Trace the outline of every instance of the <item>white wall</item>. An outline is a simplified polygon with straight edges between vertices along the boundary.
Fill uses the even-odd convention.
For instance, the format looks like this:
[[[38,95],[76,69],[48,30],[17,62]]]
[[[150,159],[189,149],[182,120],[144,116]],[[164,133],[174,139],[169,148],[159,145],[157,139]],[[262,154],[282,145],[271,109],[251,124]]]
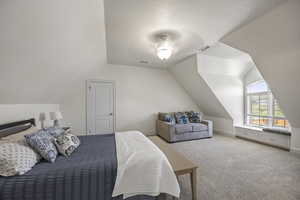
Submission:
[[[240,76],[227,75],[221,72],[213,72],[209,69],[214,68],[233,69],[235,68],[230,66],[236,64],[234,60],[221,58],[220,57],[210,56],[202,54],[198,54],[197,59],[198,57],[198,72],[207,83],[216,96],[230,115],[233,119],[235,125],[239,125],[243,124],[243,82]]]
[[[299,104],[300,100],[299,85],[300,81],[300,70],[299,66],[300,60],[300,28],[299,24],[300,14],[300,0],[289,0],[247,25],[223,38],[223,42],[247,52],[251,55],[258,69],[269,85],[274,95],[279,102],[287,118],[293,127],[300,128],[300,108]],[[292,148],[300,148],[299,132],[292,132]]]
[[[1,2],[0,11],[0,25],[1,29],[0,34],[0,86],[1,96],[0,103],[59,103],[68,96],[73,83],[98,71],[103,67],[106,61],[105,35],[103,9],[103,2],[96,0],[77,0],[73,1],[69,0],[62,1],[58,0],[47,1],[29,0],[26,1],[18,0]]]
[[[116,127],[117,131],[128,130],[132,129],[139,130],[147,134],[154,134],[156,125],[155,124],[158,112],[165,112],[189,110],[200,110],[197,106],[186,93],[178,84],[168,71],[164,70],[137,67],[109,65],[100,72],[88,78],[104,80],[116,80]],[[84,132],[85,125],[85,82],[83,80],[73,84],[77,88],[72,95],[67,99],[65,104],[61,104],[61,108],[62,112],[66,113],[68,121],[77,131]]]
[[[35,118],[36,123],[37,127],[40,127],[39,116],[40,112],[45,112],[46,114],[46,119],[44,123],[46,127],[47,126],[53,125],[53,121],[50,120],[49,112],[58,111],[59,109],[59,105],[57,104],[0,104],[0,124],[3,124],[16,121],[26,120],[31,118]]]
[[[291,151],[293,152],[300,153],[300,144],[299,146],[300,140],[300,128],[292,128],[292,132],[291,145]]]
[[[148,69],[122,66],[106,65],[106,51],[103,0],[67,0],[63,1],[57,0],[47,1],[29,0],[25,1],[19,0],[1,2],[0,11],[0,95],[1,93],[0,104],[59,104],[64,117],[64,124],[72,126],[75,134],[84,134],[86,126],[85,97],[85,80],[94,78],[115,80],[117,85],[117,130],[138,129],[148,134],[153,133],[155,128],[154,119],[154,114],[160,111],[169,111],[199,109],[185,92],[167,72],[163,70]]]
[[[233,121],[232,119],[221,118],[219,117],[209,116],[205,115],[204,118],[205,119],[213,121],[213,130],[217,133],[229,136],[235,136]]]

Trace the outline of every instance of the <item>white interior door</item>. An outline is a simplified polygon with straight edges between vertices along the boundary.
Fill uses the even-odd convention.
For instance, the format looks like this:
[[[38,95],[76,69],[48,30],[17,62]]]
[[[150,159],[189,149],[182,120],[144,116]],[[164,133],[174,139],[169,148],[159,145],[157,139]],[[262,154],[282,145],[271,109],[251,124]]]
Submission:
[[[113,133],[115,128],[115,86],[113,81],[87,81],[87,134],[106,134]]]

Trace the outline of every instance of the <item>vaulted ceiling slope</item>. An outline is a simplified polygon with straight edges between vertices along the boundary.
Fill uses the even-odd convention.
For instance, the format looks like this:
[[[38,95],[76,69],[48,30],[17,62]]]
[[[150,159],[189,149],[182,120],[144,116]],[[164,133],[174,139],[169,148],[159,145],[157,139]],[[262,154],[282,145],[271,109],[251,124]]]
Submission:
[[[198,66],[197,55],[194,55],[180,62],[171,68],[170,69],[171,73],[173,74],[175,78],[187,92],[197,104],[202,112],[206,115],[216,117],[224,118],[229,119],[233,119],[220,102],[206,82],[200,75],[198,72]]]
[[[112,64],[118,64],[138,66],[163,67],[169,66],[190,55],[195,53],[206,45],[212,45],[225,35],[242,25],[249,22],[284,1],[285,0],[192,0],[187,1],[179,0],[142,0],[128,0],[124,1],[114,0],[104,0],[105,8],[106,37],[108,62]],[[155,35],[161,33],[169,33],[174,46],[174,55],[166,62],[160,61],[156,55],[156,48]]]
[[[300,128],[300,95],[299,91],[300,77],[300,25],[299,21],[300,17],[300,0],[290,0],[277,7],[268,13],[222,39],[222,41],[232,46],[247,52],[251,55],[258,69],[264,78],[268,83],[275,96],[279,101],[281,107],[293,127]]]
[[[235,125],[243,125],[243,77],[251,68],[255,67],[249,55],[222,43],[218,43],[204,52],[196,54],[187,58],[168,68],[172,73],[178,82],[184,87],[187,92],[193,99],[197,103],[199,107],[206,115],[216,117],[229,119],[233,121]]]
[[[215,60],[219,60],[224,62],[227,61],[226,65],[218,63],[217,62],[213,64],[211,63],[206,63],[205,66],[202,66],[202,72],[204,72],[207,74],[217,75],[224,76],[231,76],[243,79],[244,75],[251,69],[255,66],[250,56],[246,53],[237,49],[231,47],[223,43],[219,42],[217,44],[211,47],[205,51],[198,54],[200,54],[209,57],[210,57]]]

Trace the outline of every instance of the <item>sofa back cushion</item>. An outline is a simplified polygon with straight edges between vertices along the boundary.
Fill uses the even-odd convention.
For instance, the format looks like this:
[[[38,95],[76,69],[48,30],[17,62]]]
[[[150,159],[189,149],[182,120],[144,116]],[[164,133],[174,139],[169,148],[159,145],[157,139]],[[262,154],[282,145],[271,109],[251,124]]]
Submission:
[[[200,123],[202,120],[202,113],[198,112],[190,111],[185,112],[187,115],[189,119],[190,123]]]
[[[188,124],[189,122],[189,120],[187,114],[184,112],[176,112],[175,115],[176,123],[181,124]]]
[[[159,120],[167,122],[174,124],[176,123],[174,113],[159,113]]]

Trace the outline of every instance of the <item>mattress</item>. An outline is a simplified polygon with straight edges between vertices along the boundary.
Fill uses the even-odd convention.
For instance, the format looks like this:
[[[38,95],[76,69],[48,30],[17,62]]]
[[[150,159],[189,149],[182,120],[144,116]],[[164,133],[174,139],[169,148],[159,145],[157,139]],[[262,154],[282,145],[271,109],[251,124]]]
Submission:
[[[68,158],[61,156],[58,157],[55,163],[51,163],[44,161],[38,164],[29,172],[21,176],[7,177],[0,177],[0,200],[119,200],[123,199],[121,195],[112,199],[112,193],[117,174],[117,162],[115,141],[114,134],[107,135],[83,136],[80,137],[81,143],[80,147]],[[154,200],[154,197],[146,196],[137,196],[128,198],[128,200]]]

